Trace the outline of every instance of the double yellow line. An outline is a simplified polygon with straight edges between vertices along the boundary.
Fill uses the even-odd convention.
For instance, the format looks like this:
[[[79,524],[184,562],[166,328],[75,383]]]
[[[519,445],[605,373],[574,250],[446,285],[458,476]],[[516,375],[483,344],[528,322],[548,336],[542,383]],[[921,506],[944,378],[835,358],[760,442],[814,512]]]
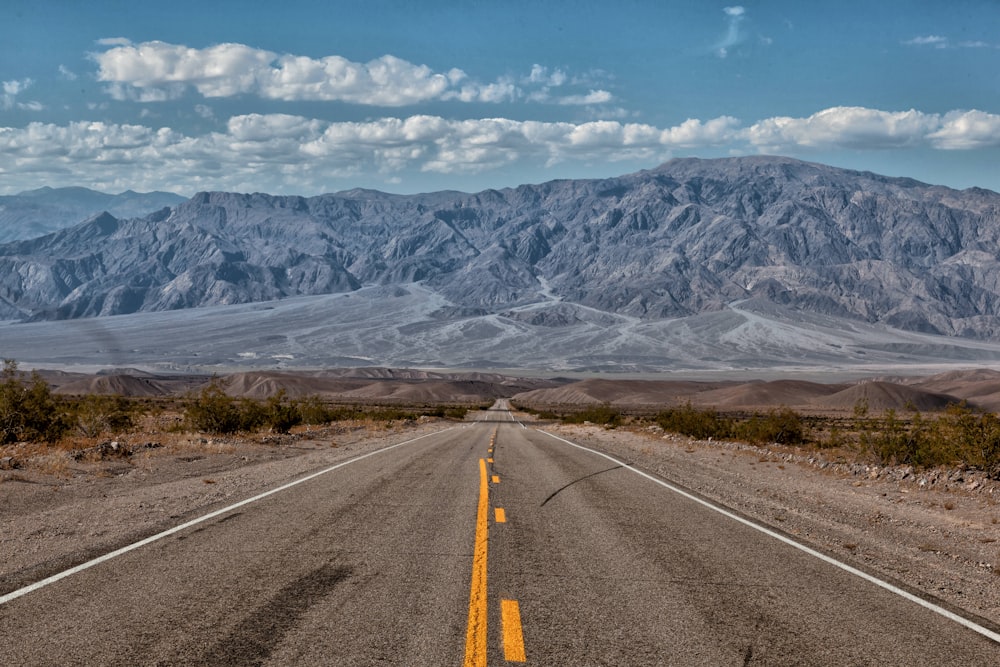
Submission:
[[[485,667],[487,663],[487,619],[488,615],[487,582],[488,526],[489,502],[487,460],[479,459],[480,480],[469,609],[464,667]],[[501,600],[501,615],[505,660],[511,662],[526,662],[518,602],[514,600]],[[505,521],[502,508],[497,508],[497,522]],[[489,444],[491,453],[496,433]],[[494,484],[500,480],[493,476]]]
[[[482,667],[486,666],[487,648],[487,567],[488,535],[488,493],[486,461],[480,458],[479,462],[480,476],[480,485],[475,536],[475,543],[465,653],[465,667]]]

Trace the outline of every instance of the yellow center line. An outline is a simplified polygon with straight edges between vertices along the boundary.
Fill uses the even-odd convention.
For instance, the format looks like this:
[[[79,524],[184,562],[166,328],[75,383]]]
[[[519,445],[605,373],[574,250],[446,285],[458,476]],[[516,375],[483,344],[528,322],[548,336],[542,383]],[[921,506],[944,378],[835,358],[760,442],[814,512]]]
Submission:
[[[500,477],[497,475],[493,475],[492,478],[492,482],[493,484],[497,484],[500,483]]]
[[[494,459],[493,458],[489,458],[485,460],[487,461],[486,462],[491,464],[494,463]]]
[[[514,600],[501,600],[501,617],[505,660],[509,662],[526,662],[526,657],[518,602]]]
[[[479,459],[480,479],[479,496],[475,537],[475,544],[471,584],[464,667],[486,667],[487,633],[487,561],[488,539],[488,491],[486,461]]]
[[[506,523],[505,509],[497,507],[495,510],[495,519],[496,523]]]

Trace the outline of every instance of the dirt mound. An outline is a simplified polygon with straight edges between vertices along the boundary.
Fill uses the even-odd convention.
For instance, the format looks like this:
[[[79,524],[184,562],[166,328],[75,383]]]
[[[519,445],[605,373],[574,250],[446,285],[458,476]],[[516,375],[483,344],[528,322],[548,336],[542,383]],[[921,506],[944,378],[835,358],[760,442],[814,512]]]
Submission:
[[[673,405],[689,400],[701,393],[721,388],[734,383],[726,382],[666,381],[587,379],[558,387],[534,390],[517,394],[513,399],[523,405],[584,405],[607,404],[622,406]]]
[[[366,372],[351,375],[328,371],[298,373],[292,372],[256,372],[236,373],[222,378],[221,384],[229,396],[253,398],[259,400],[268,398],[283,390],[290,399],[316,395],[331,400],[368,402],[383,401],[414,404],[433,403],[470,403],[491,402],[496,398],[509,396],[521,388],[528,388],[549,382],[500,376],[469,374],[442,374],[415,372],[400,372],[401,378],[392,378],[389,369],[360,369],[364,371],[373,370],[372,377]]]
[[[849,385],[837,384],[825,384],[796,380],[778,380],[767,382],[752,382],[701,393],[696,398],[696,402],[702,405],[730,408],[771,406],[799,406],[811,404],[815,400],[827,397],[847,389]]]
[[[59,385],[53,393],[68,395],[100,394],[105,395],[118,395],[132,397],[145,397],[164,396],[173,393],[173,388],[168,385],[150,377],[139,377],[132,375],[99,375],[89,376]]]
[[[839,410],[851,410],[858,405],[867,405],[869,410],[877,412],[893,409],[898,410],[941,411],[951,404],[958,403],[962,400],[952,395],[926,391],[919,388],[884,382],[865,382],[826,397],[814,400],[812,405],[819,408]]]
[[[1000,371],[989,369],[982,368],[952,371],[918,379],[914,384],[922,387],[935,386],[942,387],[951,386],[960,387],[967,384],[974,384],[984,382],[1000,382]]]
[[[393,402],[416,403],[468,403],[489,402],[508,393],[494,383],[485,383],[472,380],[464,381],[442,381],[406,382],[396,382],[388,381],[376,382],[356,390],[343,394],[343,398],[350,397],[366,400],[388,400]]]
[[[927,391],[948,394],[966,400],[974,406],[993,411],[1000,410],[1000,372],[989,369],[977,369],[973,370],[949,372],[921,379],[912,385]]]
[[[247,372],[228,375],[221,379],[221,384],[225,392],[230,396],[250,398],[259,400],[268,398],[283,390],[289,398],[299,398],[312,395],[327,396],[337,396],[357,389],[368,384],[369,380],[354,378],[331,378],[316,377],[310,374],[271,372]]]

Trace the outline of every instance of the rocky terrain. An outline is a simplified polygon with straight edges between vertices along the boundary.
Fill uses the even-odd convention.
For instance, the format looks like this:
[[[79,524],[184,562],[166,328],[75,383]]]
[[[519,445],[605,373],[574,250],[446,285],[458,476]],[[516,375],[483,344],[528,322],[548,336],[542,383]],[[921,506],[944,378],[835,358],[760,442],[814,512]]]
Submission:
[[[497,314],[534,325],[559,328],[583,319],[622,316],[652,321],[724,311],[733,302],[752,300],[849,321],[877,323],[909,331],[993,339],[1000,333],[1000,285],[997,281],[1000,194],[978,189],[960,191],[782,158],[750,157],[712,160],[678,159],[651,170],[605,180],[558,181],[474,194],[450,192],[403,196],[358,190],[309,198],[202,192],[186,202],[139,219],[121,220],[107,213],[48,237],[0,246],[1,316],[16,319],[74,318],[271,300],[292,296],[350,292],[364,285],[422,284],[448,301],[450,318]],[[510,309],[533,303],[546,305],[526,313]]]

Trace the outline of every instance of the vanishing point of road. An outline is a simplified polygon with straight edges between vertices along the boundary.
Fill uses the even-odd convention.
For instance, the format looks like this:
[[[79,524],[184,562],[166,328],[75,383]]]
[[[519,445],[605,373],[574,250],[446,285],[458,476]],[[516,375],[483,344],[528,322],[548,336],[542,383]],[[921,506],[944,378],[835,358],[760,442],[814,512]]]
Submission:
[[[830,562],[817,554],[616,460],[516,421],[503,400],[471,421],[416,438],[340,464],[109,555],[106,559],[0,597],[0,664],[5,665],[528,665],[1000,665],[1000,647],[990,630],[957,619]]]

